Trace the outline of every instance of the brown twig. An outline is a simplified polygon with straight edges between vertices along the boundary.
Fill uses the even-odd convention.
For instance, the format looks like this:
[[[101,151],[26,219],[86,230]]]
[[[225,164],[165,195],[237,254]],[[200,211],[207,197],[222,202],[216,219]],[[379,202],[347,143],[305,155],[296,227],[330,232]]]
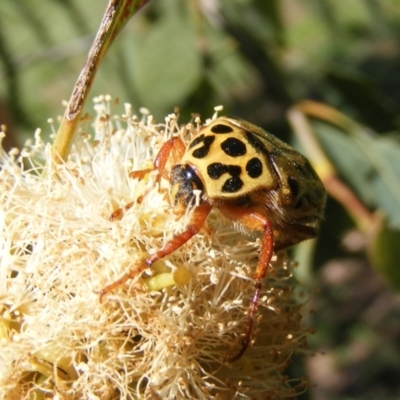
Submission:
[[[102,20],[101,24],[80,74],[75,85],[55,139],[52,149],[52,158],[54,162],[59,163],[65,161],[69,153],[77,127],[80,121],[80,117],[85,104],[97,70],[107,50],[116,36],[131,16],[150,0],[110,0]]]

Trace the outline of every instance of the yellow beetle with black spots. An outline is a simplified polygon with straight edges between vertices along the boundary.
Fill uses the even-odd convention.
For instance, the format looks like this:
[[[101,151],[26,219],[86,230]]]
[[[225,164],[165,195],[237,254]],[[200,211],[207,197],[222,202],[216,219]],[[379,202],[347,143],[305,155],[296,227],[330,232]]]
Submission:
[[[274,253],[317,235],[325,204],[326,192],[318,176],[306,158],[294,149],[271,134],[248,122],[232,117],[219,117],[200,129],[198,133],[186,146],[179,137],[173,137],[162,146],[154,161],[154,169],[131,172],[131,177],[141,179],[152,170],[158,170],[158,181],[162,177],[168,180],[171,186],[171,195],[175,206],[182,211],[191,206],[195,207],[190,220],[183,232],[176,236],[161,249],[147,258],[144,262],[128,272],[121,278],[100,290],[101,297],[183,245],[201,229],[214,206],[225,216],[234,222],[234,226],[262,233],[260,255],[255,274],[255,292],[250,309],[246,333],[240,351],[230,361],[236,360],[242,356],[249,344],[262,281],[267,274],[269,264]],[[170,171],[165,168],[169,159],[173,165]],[[115,213],[120,216],[120,209]]]

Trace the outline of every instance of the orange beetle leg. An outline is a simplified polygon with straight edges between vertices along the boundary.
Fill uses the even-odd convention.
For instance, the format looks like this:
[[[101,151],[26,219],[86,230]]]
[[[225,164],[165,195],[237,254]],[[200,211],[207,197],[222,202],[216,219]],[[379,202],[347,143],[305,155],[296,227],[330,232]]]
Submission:
[[[159,171],[159,175],[156,182],[159,182],[161,176],[170,182],[170,178],[166,168],[167,161],[170,159],[173,165],[177,164],[182,158],[186,149],[185,145],[179,137],[171,137],[162,147],[156,157],[154,161],[154,167]]]
[[[203,203],[194,210],[190,221],[185,230],[180,234],[174,237],[173,239],[166,243],[164,247],[151,255],[141,263],[127,272],[120,278],[114,282],[106,286],[97,293],[100,295],[100,301],[102,300],[103,296],[112,291],[119,286],[123,284],[128,280],[133,278],[139,274],[147,268],[151,267],[152,264],[162,258],[168,255],[183,245],[196,234],[197,234],[204,224],[211,209],[211,205],[207,203]]]
[[[159,151],[154,161],[154,168],[150,168],[131,172],[128,176],[134,179],[142,180],[147,174],[155,170],[159,171],[156,182],[160,181],[161,177],[169,181],[169,177],[166,168],[166,164],[171,157],[172,164],[176,164],[182,158],[185,151],[185,145],[179,137],[173,137],[164,144]],[[120,220],[126,211],[127,211],[133,206],[134,202],[130,202],[125,206],[114,211],[109,218],[110,221]],[[144,199],[139,196],[136,203],[139,203]]]
[[[133,179],[137,179],[140,181],[149,173],[155,170],[155,168],[147,168],[149,169],[145,169],[136,171],[132,171],[129,175],[129,177]]]
[[[253,326],[254,319],[257,309],[258,302],[263,279],[266,277],[268,268],[274,252],[274,240],[271,222],[265,217],[257,213],[250,210],[231,206],[223,206],[220,210],[224,215],[250,229],[262,232],[261,247],[260,256],[254,277],[255,281],[255,291],[250,306],[246,331],[239,352],[234,356],[228,359],[229,362],[233,362],[242,357],[249,345]]]
[[[169,177],[168,172],[166,169],[166,165],[169,159],[173,164],[177,164],[182,157],[186,149],[184,144],[179,137],[172,137],[162,146],[154,160],[154,168],[151,168],[132,172],[128,175],[132,178],[136,178],[141,180],[149,173],[155,170],[159,171],[156,181],[159,182],[162,177],[169,181]]]

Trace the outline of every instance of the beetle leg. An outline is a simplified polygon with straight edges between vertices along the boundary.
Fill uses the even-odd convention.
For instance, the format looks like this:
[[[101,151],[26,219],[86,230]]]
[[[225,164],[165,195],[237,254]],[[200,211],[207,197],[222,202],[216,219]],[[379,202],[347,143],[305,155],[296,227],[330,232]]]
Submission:
[[[165,180],[170,180],[168,171],[166,169],[166,165],[169,159],[173,164],[177,164],[181,158],[182,158],[186,148],[182,140],[178,137],[172,137],[162,146],[154,160],[154,168],[151,168],[132,172],[128,175],[132,178],[136,178],[142,180],[145,176],[147,174],[152,171],[157,170],[158,174],[156,181],[159,182],[162,176]]]
[[[170,180],[169,175],[166,169],[166,164],[170,158],[173,164],[177,164],[182,157],[185,151],[185,146],[182,140],[178,137],[173,137],[162,146],[154,160],[154,167],[146,169],[131,172],[128,176],[134,179],[142,180],[147,174],[155,170],[158,170],[158,174],[155,182],[160,182],[161,177],[169,181]],[[125,206],[114,211],[109,218],[110,221],[120,220],[125,212],[129,210],[133,206],[134,202],[130,202]],[[139,203],[142,201],[143,197],[141,195],[136,202]]]
[[[253,326],[254,319],[257,309],[260,292],[262,285],[262,280],[266,277],[269,265],[274,252],[274,237],[271,222],[264,216],[250,210],[232,206],[224,205],[220,209],[225,216],[235,221],[252,230],[262,232],[260,256],[254,276],[255,282],[255,291],[250,306],[246,331],[239,352],[234,356],[228,359],[229,362],[233,362],[242,357],[249,345]]]
[[[100,301],[102,300],[103,296],[110,292],[130,279],[135,277],[143,271],[148,268],[157,261],[173,252],[184,244],[200,231],[203,226],[211,210],[212,206],[208,203],[204,202],[194,209],[193,213],[189,222],[184,231],[166,243],[163,248],[151,255],[138,265],[131,269],[120,278],[112,283],[106,286],[97,293],[100,295]]]

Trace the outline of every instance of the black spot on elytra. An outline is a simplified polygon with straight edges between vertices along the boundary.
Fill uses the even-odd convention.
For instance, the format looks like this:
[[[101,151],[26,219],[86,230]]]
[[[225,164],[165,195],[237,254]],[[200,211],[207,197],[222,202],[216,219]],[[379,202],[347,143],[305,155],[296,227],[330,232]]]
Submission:
[[[192,152],[192,156],[199,159],[206,157],[209,152],[211,146],[215,139],[215,137],[213,136],[208,136],[200,135],[200,136],[196,138],[190,143],[188,147],[189,149],[200,143],[204,144],[203,145],[197,149]]]
[[[252,147],[258,152],[260,152],[266,154],[268,153],[267,149],[265,148],[265,144],[260,140],[256,137],[256,135],[248,131],[246,131],[246,134],[247,140]]]
[[[240,178],[241,170],[241,166],[232,165],[228,165],[220,163],[213,163],[208,166],[207,171],[210,178],[215,180],[220,178],[225,173],[229,174],[231,177],[227,179],[221,188],[222,192],[230,193],[234,193],[241,189],[244,183]]]
[[[225,134],[233,132],[233,130],[230,126],[222,124],[217,124],[211,128],[211,131],[216,134]]]
[[[221,143],[221,148],[225,153],[226,154],[232,157],[237,157],[245,155],[247,150],[245,144],[240,140],[236,138],[228,138]]]
[[[210,178],[215,180],[220,178],[223,174],[227,172],[226,169],[227,166],[223,164],[219,163],[211,163],[207,168],[207,172]]]
[[[215,180],[220,178],[223,174],[227,173],[232,176],[239,176],[241,173],[241,168],[240,166],[232,165],[228,165],[220,163],[211,163],[207,168],[207,172],[210,178]]]
[[[233,178],[229,178],[224,184],[222,188],[222,190],[223,192],[234,193],[240,190],[242,187],[244,183],[243,182],[239,177],[231,177]]]
[[[203,134],[202,134],[198,136],[189,143],[188,148],[189,149],[193,148],[195,146],[204,140],[205,135]]]
[[[246,171],[248,175],[252,178],[257,178],[262,174],[263,168],[262,162],[256,157],[254,157],[247,162],[246,167]]]

